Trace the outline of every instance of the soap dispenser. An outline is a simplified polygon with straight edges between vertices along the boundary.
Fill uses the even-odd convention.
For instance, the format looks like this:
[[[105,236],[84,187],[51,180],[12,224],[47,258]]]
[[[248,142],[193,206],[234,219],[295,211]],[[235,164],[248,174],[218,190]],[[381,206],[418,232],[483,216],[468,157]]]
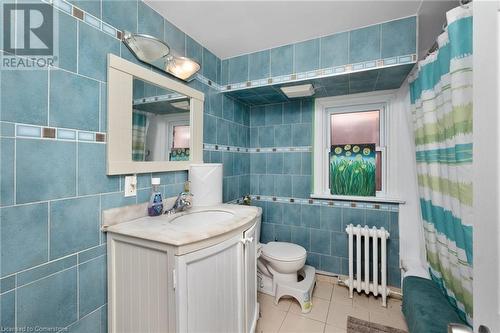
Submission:
[[[163,201],[162,194],[160,190],[160,178],[152,178],[152,187],[151,196],[148,205],[148,215],[151,216],[158,216],[162,214],[163,208]]]

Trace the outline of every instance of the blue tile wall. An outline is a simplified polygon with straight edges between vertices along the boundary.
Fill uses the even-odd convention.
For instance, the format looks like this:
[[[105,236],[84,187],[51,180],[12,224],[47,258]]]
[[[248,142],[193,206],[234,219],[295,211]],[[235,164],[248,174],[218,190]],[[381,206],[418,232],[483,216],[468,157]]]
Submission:
[[[293,55],[294,50],[293,45],[287,45],[276,48],[270,49],[271,57],[271,76],[277,76],[289,74],[293,73],[293,61],[294,53]]]
[[[230,58],[228,64],[229,68],[229,79],[228,83],[234,83],[246,81],[248,80],[248,63],[249,55],[243,55],[238,57]]]
[[[320,68],[334,67],[348,63],[348,59],[349,41],[349,33],[345,32],[328,36],[321,38],[321,61]]]
[[[184,171],[138,175],[138,197],[123,197],[123,176],[108,177],[105,170],[105,143],[15,137],[14,123],[67,128],[75,134],[79,130],[105,133],[107,125],[106,108],[106,54],[112,53],[134,62],[139,63],[119,40],[65,13],[56,11],[59,16],[60,58],[58,67],[50,70],[4,71],[1,77],[1,191],[0,204],[1,250],[0,281],[1,327],[23,326],[67,327],[70,332],[107,331],[106,278],[106,237],[100,231],[100,210],[148,201],[151,177],[161,177],[161,189],[165,196],[172,196],[181,191],[188,174]],[[204,118],[204,162],[224,163],[224,201],[231,201],[247,194],[307,198],[311,188],[311,156],[313,103],[310,99],[285,102],[275,96],[266,96],[262,101],[277,101],[259,108],[250,107],[205,84],[193,80],[189,85],[205,93]],[[75,5],[116,28],[154,35],[167,41],[175,55],[194,57],[201,64],[204,77],[221,85],[346,63],[355,49],[346,50],[351,33],[344,33],[233,58],[221,60],[142,2],[103,0],[88,1],[72,0]],[[283,240],[302,244],[308,251],[308,263],[328,272],[341,273],[346,270],[344,223],[356,218],[375,225],[387,225],[391,231],[389,283],[399,285],[398,258],[394,256],[399,243],[396,237],[398,226],[397,212],[371,214],[372,210],[358,208],[320,207],[294,203],[272,203],[255,201],[264,211],[261,241]],[[406,40],[395,41],[394,31],[414,26],[416,22],[410,18],[401,23],[388,22],[378,28],[382,55],[403,55],[412,50],[411,29]],[[249,148],[273,148],[304,146],[306,151],[268,152],[247,152]],[[370,55],[371,51],[358,54],[361,58]],[[30,98],[26,98],[25,90],[30,92]],[[257,92],[254,99],[261,100]]]
[[[159,14],[147,5],[140,0],[138,3],[138,24],[137,31],[138,33],[150,35],[163,40],[164,38],[164,18]]]
[[[381,24],[381,38],[382,58],[386,58],[404,54],[416,53],[416,34],[413,32],[416,31],[416,17],[408,17],[408,18]]]
[[[137,32],[138,22],[138,1],[128,0],[123,1],[107,0],[102,0],[102,19],[106,22],[120,30],[126,30],[132,32]]]
[[[5,121],[27,123],[41,125],[46,125],[48,116],[47,90],[48,88],[48,71],[41,69],[39,70],[31,70],[21,71],[7,70],[3,71],[0,79],[1,89],[1,111],[0,120]],[[26,98],[26,91],[30,91],[30,99]]]
[[[82,317],[105,304],[107,300],[106,260],[106,256],[103,255],[87,262],[83,263],[78,266],[79,280],[79,315]]]
[[[314,39],[298,43],[295,44],[295,53],[294,70],[296,73],[309,71],[314,70],[319,68],[320,56],[320,39]]]
[[[187,35],[179,29],[174,25],[169,22],[168,20],[164,20],[164,37],[166,42],[167,40],[170,47],[171,47],[171,51],[178,56],[186,56],[186,44],[185,40]]]
[[[380,25],[376,25],[355,30],[350,32],[350,43],[349,62],[352,63],[363,62],[363,61],[380,59],[381,55],[380,40]]]
[[[78,73],[100,81],[106,81],[107,59],[107,54],[111,53],[116,55],[120,55],[120,42],[116,39],[104,33],[89,25],[79,21],[78,24],[79,33],[78,40]],[[106,3],[112,4],[115,1],[106,1]],[[119,1],[115,3],[121,3],[121,1]]]
[[[59,62],[51,69],[1,71],[0,153],[0,234],[0,327],[6,328],[43,326],[65,328],[70,332],[107,332],[106,237],[100,230],[101,210],[148,201],[151,189],[151,177],[161,177],[161,189],[165,196],[174,196],[182,190],[187,177],[187,171],[138,174],[138,196],[124,198],[124,176],[106,176],[106,143],[84,142],[77,138],[88,130],[93,140],[95,132],[106,133],[107,123],[106,54],[112,53],[139,64],[118,39],[62,11],[53,9],[59,19]],[[102,0],[89,1],[73,0],[75,6],[117,28],[146,33],[168,41],[173,53],[183,56],[188,55],[199,61],[204,75],[213,82],[221,82],[222,61],[142,2],[131,0],[124,1]],[[204,138],[206,143],[248,147],[250,111],[247,106],[222,95],[218,90],[196,81],[189,84],[206,94],[205,111],[205,133],[214,133]],[[250,157],[247,152],[224,152],[228,168],[224,183],[224,200],[229,201],[250,193]],[[62,130],[56,133],[58,139],[41,137],[41,127],[32,127],[37,137],[22,137],[15,131],[25,125],[46,126]],[[222,162],[222,151],[206,151],[207,161]]]
[[[58,15],[59,24],[58,28],[59,38],[59,66],[64,69],[74,72],[76,72],[77,68],[77,21],[76,19],[68,15],[61,13],[55,9],[54,14]],[[94,1],[79,1],[78,0],[79,4],[84,2],[90,4],[97,3]]]
[[[44,263],[48,260],[48,207],[47,203],[39,203],[39,204],[15,206],[8,207],[1,210],[1,225],[2,229],[1,240],[1,276],[4,277],[8,275],[24,269]]]
[[[270,53],[269,49],[264,51],[257,52],[255,53],[249,54],[249,79],[252,80],[266,78],[270,76]]]
[[[17,327],[64,327],[70,325],[78,319],[77,312],[77,269],[73,267],[19,288],[16,290],[17,296]]]
[[[50,204],[50,259],[55,259],[99,245],[100,237],[96,230],[100,223],[99,196],[91,196],[85,197],[55,201]],[[74,232],[78,229],[78,233]]]
[[[392,234],[388,244],[388,283],[400,287],[398,212],[389,210],[374,209],[375,205],[369,209],[363,204],[345,207],[330,206],[293,202],[284,202],[255,200],[253,204],[263,208],[263,223],[261,231],[261,242],[265,243],[273,240],[297,243],[303,246],[308,252],[307,263],[323,271],[339,274],[348,274],[348,262],[347,235],[344,227],[351,223],[385,228]],[[314,102],[310,98],[283,103],[255,106],[250,108],[249,144],[251,149],[250,156],[250,189],[252,196],[279,197],[283,199],[294,198],[294,200],[309,199],[312,184],[312,127]],[[361,81],[370,79],[360,75]],[[304,150],[297,152],[298,147]]]
[[[203,49],[201,45],[189,36],[186,36],[186,56],[196,61],[203,67],[202,63],[202,59]]]
[[[222,61],[222,84],[231,84],[244,82],[250,80],[263,79],[296,73],[302,73],[322,68],[328,68],[368,61],[407,55],[416,53],[416,17],[414,16],[349,31],[278,47],[254,53],[226,59]],[[254,104],[258,104],[258,97],[254,96]],[[373,67],[377,66],[374,61]]]
[[[76,195],[76,144],[71,142],[22,139],[16,139],[16,204],[63,198]]]
[[[99,131],[99,117],[100,109],[99,92],[100,86],[98,81],[84,78],[75,74],[61,70],[50,70],[50,95],[49,99],[50,115],[49,125],[55,127],[76,128],[94,131]]]
[[[348,276],[348,236],[345,230],[346,226],[351,223],[378,227],[383,226],[389,231],[390,235],[387,246],[388,260],[388,285],[399,287],[401,278],[399,267],[399,245],[398,212],[373,208],[359,207],[343,207],[329,206],[304,203],[287,203],[268,201],[254,200],[252,204],[263,208],[263,213],[261,233],[261,242],[266,243],[270,241],[280,241],[297,243],[305,248],[308,252],[307,264],[312,265],[319,270]]]

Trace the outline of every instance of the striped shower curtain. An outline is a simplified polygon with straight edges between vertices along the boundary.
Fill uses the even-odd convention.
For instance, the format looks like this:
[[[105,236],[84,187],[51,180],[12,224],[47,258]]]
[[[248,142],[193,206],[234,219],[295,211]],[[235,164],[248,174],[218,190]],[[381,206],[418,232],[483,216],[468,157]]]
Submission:
[[[433,280],[437,282],[463,319],[471,323],[473,310],[472,297],[473,262],[472,245],[473,220],[472,199],[472,147],[473,143],[472,126],[472,84],[473,80],[472,67],[472,5],[468,7],[457,7],[447,13],[447,28],[438,38],[438,49],[418,64],[418,71],[410,84],[411,106],[416,147],[416,156],[420,201],[430,274]]]
[[[144,113],[134,110],[132,114],[132,161],[146,161],[146,156],[145,152],[146,148],[146,138],[148,123],[147,117]]]

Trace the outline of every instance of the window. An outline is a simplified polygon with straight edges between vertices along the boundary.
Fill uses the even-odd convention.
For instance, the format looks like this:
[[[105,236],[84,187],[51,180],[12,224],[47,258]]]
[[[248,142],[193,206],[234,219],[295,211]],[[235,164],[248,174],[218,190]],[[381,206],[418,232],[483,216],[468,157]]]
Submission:
[[[173,144],[172,148],[189,148],[190,142],[190,126],[188,125],[174,125],[173,128]]]
[[[330,125],[329,129],[330,133],[330,141],[328,146],[363,144],[375,144],[376,148],[376,161],[375,184],[376,191],[382,191],[382,150],[380,137],[381,133],[380,128],[380,122],[382,110],[355,111],[349,112],[336,112],[335,107],[328,111],[330,121]]]
[[[386,117],[390,100],[393,95],[377,93],[367,94],[326,98],[321,98],[316,100],[314,144],[314,191],[313,196],[331,198],[361,199],[358,195],[338,194],[331,194],[331,186],[336,193],[336,183],[331,183],[330,173],[336,173],[331,164],[335,157],[332,148],[359,145],[356,149],[363,146],[375,147],[375,154],[371,156],[371,163],[375,165],[375,183],[373,187],[373,178],[371,178],[371,190],[375,186],[375,197],[387,198],[388,186],[388,152],[386,144],[387,132]],[[367,196],[366,201],[375,198],[372,196]],[[354,158],[354,152],[348,154]],[[357,156],[361,158],[366,156]]]

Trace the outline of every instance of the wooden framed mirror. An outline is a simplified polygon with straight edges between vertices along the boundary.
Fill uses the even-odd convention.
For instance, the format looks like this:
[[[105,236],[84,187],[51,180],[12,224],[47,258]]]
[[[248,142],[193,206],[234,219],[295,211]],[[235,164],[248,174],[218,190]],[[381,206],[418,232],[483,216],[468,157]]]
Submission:
[[[107,174],[112,175],[181,170],[187,170],[191,163],[203,163],[202,153],[203,145],[203,112],[204,94],[182,83],[159,74],[112,54],[108,54],[108,113],[107,128],[108,134],[107,157]]]

